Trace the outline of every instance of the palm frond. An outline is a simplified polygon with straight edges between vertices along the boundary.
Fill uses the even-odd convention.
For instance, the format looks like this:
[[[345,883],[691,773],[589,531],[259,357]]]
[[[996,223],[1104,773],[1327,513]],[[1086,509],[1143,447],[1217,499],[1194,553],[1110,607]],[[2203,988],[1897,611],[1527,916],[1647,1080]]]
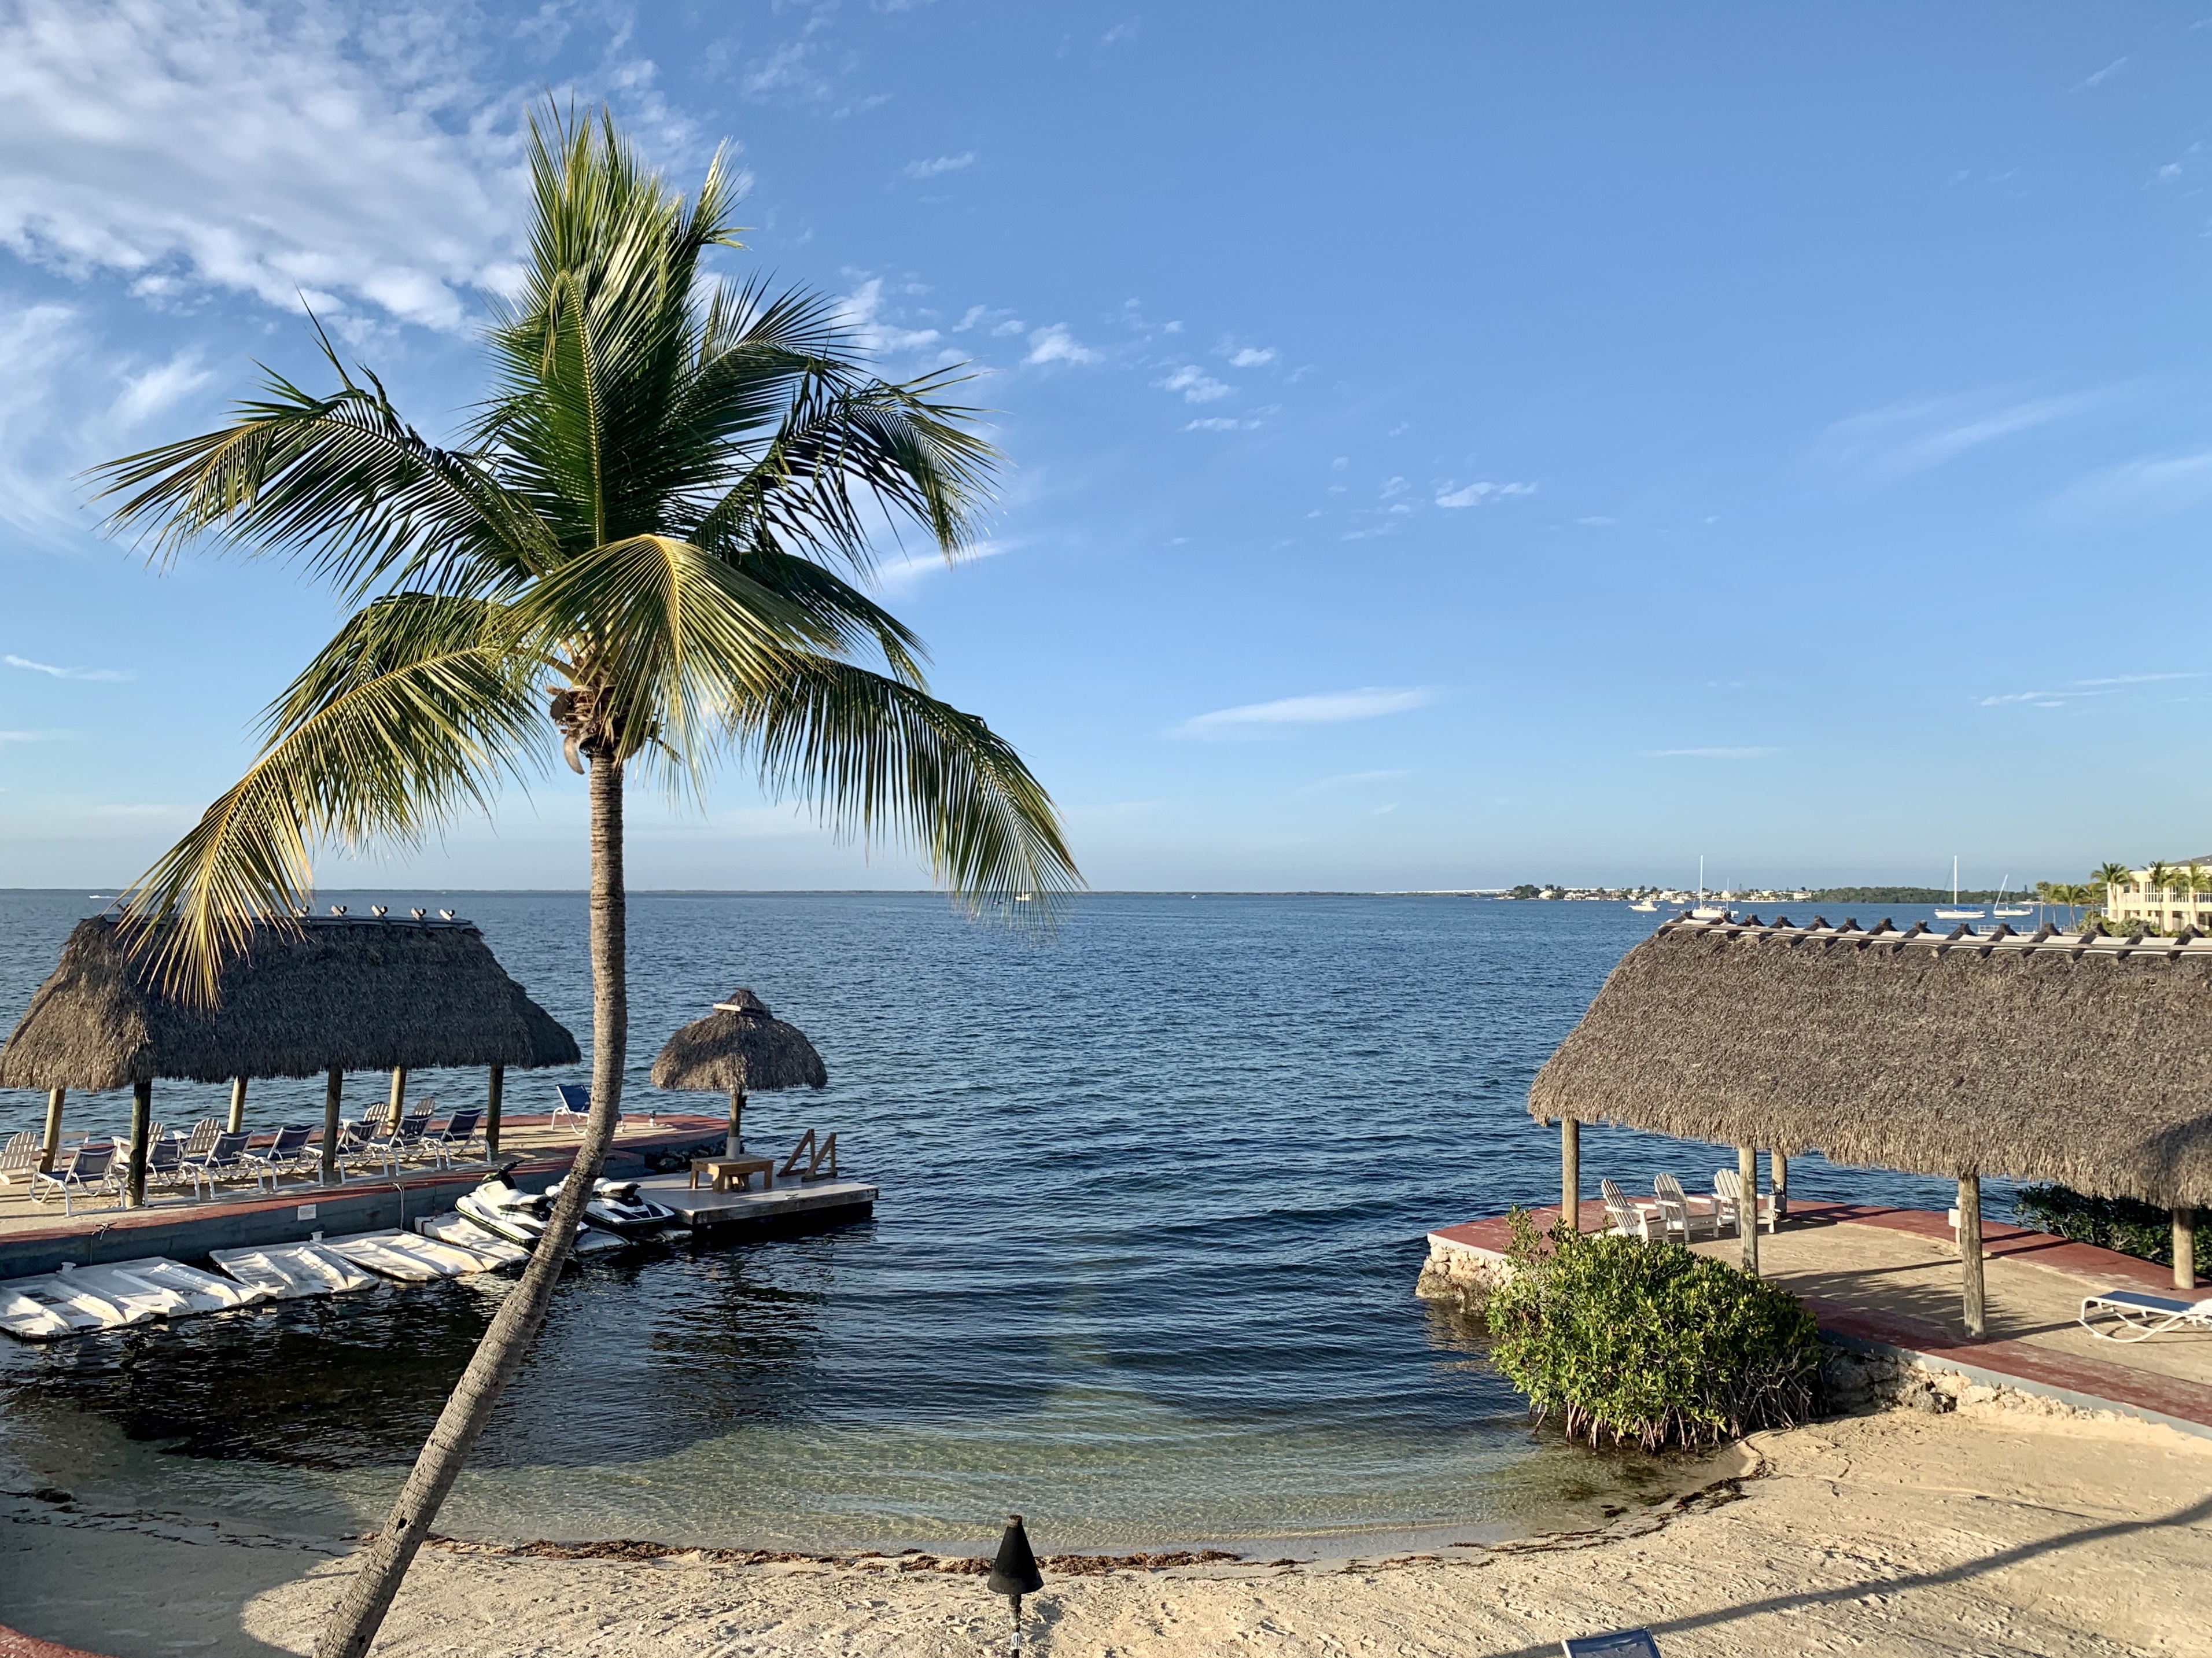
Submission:
[[[243,949],[257,920],[288,921],[312,893],[311,847],[332,837],[356,846],[378,838],[409,845],[465,805],[489,809],[492,790],[502,777],[520,777],[530,749],[550,732],[528,698],[538,664],[515,651],[507,617],[498,605],[439,595],[403,594],[380,600],[356,615],[267,713],[265,744],[253,765],[125,896],[125,921],[166,984],[194,1005],[212,1005],[223,962]]]
[[[737,733],[758,755],[763,781],[773,792],[805,799],[830,825],[873,843],[890,838],[913,839],[926,849],[934,875],[977,911],[995,908],[1025,892],[1036,901],[1022,911],[998,908],[998,914],[1049,926],[1060,900],[1082,885],[1051,799],[1013,748],[982,721],[909,686],[842,662],[817,656],[799,659],[770,692],[734,711]]]

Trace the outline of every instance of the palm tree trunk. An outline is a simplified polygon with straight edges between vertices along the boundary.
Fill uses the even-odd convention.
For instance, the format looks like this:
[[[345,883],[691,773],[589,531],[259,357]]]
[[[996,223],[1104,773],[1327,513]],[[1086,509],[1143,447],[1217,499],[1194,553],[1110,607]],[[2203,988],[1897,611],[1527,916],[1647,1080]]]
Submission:
[[[626,922],[623,859],[623,780],[620,762],[595,758],[590,767],[591,858],[590,950],[593,981],[593,1057],[592,1107],[583,1142],[549,1225],[517,1285],[507,1294],[451,1396],[362,1567],[325,1619],[316,1642],[313,1658],[365,1658],[406,1571],[507,1385],[540,1330],[593,1182],[600,1175],[618,1114],[627,1043]]]

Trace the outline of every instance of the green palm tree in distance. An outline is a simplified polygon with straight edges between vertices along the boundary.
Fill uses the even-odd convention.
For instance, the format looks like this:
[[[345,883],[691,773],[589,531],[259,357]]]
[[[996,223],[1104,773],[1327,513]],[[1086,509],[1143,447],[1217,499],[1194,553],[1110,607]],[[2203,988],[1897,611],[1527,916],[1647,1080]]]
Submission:
[[[201,537],[301,560],[359,607],[267,713],[264,745],[252,768],[131,890],[125,915],[135,944],[180,993],[211,1004],[223,964],[260,923],[285,926],[312,891],[311,849],[321,841],[410,843],[561,755],[588,779],[592,1100],[585,1137],[543,1243],[495,1316],[363,1563],[319,1635],[317,1658],[362,1658],[422,1537],[538,1329],[617,1121],[628,1038],[623,813],[629,772],[694,795],[715,762],[734,753],[843,830],[920,843],[940,882],[981,908],[1027,891],[1038,901],[1005,911],[1030,918],[1079,884],[1051,800],[1012,749],[979,720],[929,695],[916,637],[859,590],[880,525],[912,524],[951,558],[969,546],[995,459],[967,410],[941,401],[945,375],[889,385],[866,373],[823,298],[707,278],[702,256],[735,242],[731,171],[719,155],[688,203],[642,167],[608,115],[576,121],[551,110],[531,121],[534,215],[526,282],[487,330],[491,391],[457,447],[434,446],[404,422],[374,375],[349,373],[324,341],[335,387],[311,393],[276,375],[228,428],[113,462],[101,471],[115,528],[145,537],[159,559]]]
[[[2102,884],[2105,890],[2105,914],[2107,920],[2114,919],[2119,888],[2133,882],[2133,871],[2125,864],[2108,861],[2099,867],[2092,875],[2091,884]]]

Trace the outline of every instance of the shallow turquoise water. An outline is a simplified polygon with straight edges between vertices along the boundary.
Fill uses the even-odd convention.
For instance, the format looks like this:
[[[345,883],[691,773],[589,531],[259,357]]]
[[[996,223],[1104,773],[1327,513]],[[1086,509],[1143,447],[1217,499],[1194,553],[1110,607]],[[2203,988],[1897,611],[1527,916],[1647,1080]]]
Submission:
[[[1648,1490],[1660,1472],[1639,1459],[1599,1458],[1534,1434],[1467,1333],[1410,1296],[1429,1227],[1556,1198],[1557,1143],[1525,1114],[1527,1082],[1650,919],[1613,905],[1322,896],[1100,896],[1084,901],[1049,948],[963,924],[939,898],[883,895],[639,896],[632,900],[633,1090],[668,1032],[741,983],[810,1033],[829,1062],[830,1091],[757,1099],[748,1135],[763,1144],[836,1127],[846,1165],[884,1188],[873,1223],[818,1236],[703,1250],[682,1246],[576,1270],[441,1525],[457,1532],[799,1546],[976,1542],[1012,1507],[1054,1549],[1468,1526],[1468,1535],[1572,1519]],[[486,1279],[77,1340],[45,1351],[0,1342],[0,1456],[104,1502],[312,1526],[374,1520],[505,1287]],[[337,899],[451,903],[479,922],[507,969],[589,1044],[581,896],[396,893]],[[17,1015],[86,898],[0,893],[0,1010]],[[1713,1150],[1589,1127],[1585,1173],[1711,1179]],[[1792,1164],[1797,1194],[1948,1203],[1937,1183],[1824,1167]],[[254,1121],[320,1115],[320,1083],[255,1085]],[[224,1090],[162,1084],[156,1103],[172,1122],[221,1111]],[[72,1124],[121,1127],[128,1098],[71,1098]],[[0,1130],[36,1123],[43,1096],[0,1095]],[[415,1086],[470,1100],[481,1075],[428,1073]],[[559,1076],[510,1078],[510,1100],[546,1096]]]

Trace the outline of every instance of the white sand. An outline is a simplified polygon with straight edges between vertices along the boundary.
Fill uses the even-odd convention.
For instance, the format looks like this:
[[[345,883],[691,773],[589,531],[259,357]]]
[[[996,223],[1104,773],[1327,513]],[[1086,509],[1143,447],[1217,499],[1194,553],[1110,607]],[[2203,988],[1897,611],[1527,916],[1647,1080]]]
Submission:
[[[1659,1522],[1645,1516],[1613,1533],[1394,1563],[1364,1561],[1291,1568],[1227,1566],[1053,1578],[1031,1604],[1030,1649],[1045,1658],[1148,1658],[1153,1655],[1550,1655],[1561,1636],[1644,1623],[1669,1658],[1701,1655],[1959,1655],[1959,1658],[2212,1652],[2212,1442],[2135,1423],[2023,1420],[1967,1411],[1941,1417],[1900,1411],[1755,1438],[1762,1470]],[[419,1558],[376,1648],[398,1658],[554,1654],[613,1658],[843,1654],[923,1658],[1004,1649],[1006,1612],[975,1578],[867,1564],[707,1565],[690,1556],[647,1563],[550,1560],[434,1547]],[[127,1658],[305,1651],[349,1564],[325,1545],[232,1536],[127,1516],[92,1516],[11,1497],[0,1536],[0,1623]]]

